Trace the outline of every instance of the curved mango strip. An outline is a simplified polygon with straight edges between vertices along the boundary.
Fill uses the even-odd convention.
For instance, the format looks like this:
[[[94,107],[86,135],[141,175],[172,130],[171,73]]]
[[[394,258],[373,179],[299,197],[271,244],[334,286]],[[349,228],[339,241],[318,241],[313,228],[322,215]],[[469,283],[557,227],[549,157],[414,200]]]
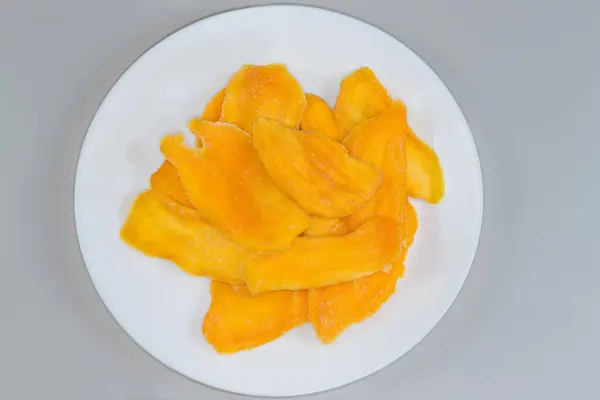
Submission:
[[[445,190],[443,172],[437,155],[434,150],[416,136],[410,128],[407,135],[407,188],[409,196],[422,199],[430,203],[436,204],[443,198]]]
[[[333,140],[340,142],[344,139],[344,135],[338,125],[331,109],[327,103],[319,96],[312,94],[306,94],[306,105],[300,126],[301,130],[309,132],[321,132]]]
[[[210,277],[214,279],[235,283],[242,283],[240,267],[243,259],[247,252],[229,240],[215,228],[199,218],[195,210],[181,205],[160,192],[149,190],[139,195],[135,201],[128,217],[120,232],[121,239],[129,245],[152,257],[157,257],[170,260],[190,274]]]
[[[381,182],[380,174],[375,169],[351,156],[343,145],[318,132],[308,133],[287,127],[277,122],[261,118],[256,122],[253,132],[254,145],[264,166],[275,183],[305,210],[314,215],[331,218],[347,216],[359,206],[372,197]]]
[[[340,85],[340,90],[333,111],[337,122],[342,131],[344,137],[356,126],[366,120],[375,116],[386,109],[392,104],[392,100],[387,90],[379,81],[372,70],[367,67],[363,67],[354,71],[344,78]]]
[[[233,286],[223,282],[211,281],[211,303],[209,309],[204,318],[203,327],[203,333],[206,339],[218,353],[232,353],[243,350],[248,350],[274,340],[278,338],[293,328],[307,322],[307,291],[278,291],[255,295],[251,295],[244,286],[237,285]]]
[[[221,112],[220,121],[231,123],[250,133],[256,120],[261,117],[273,119],[291,127],[298,128],[300,124],[306,103],[305,94],[300,84],[289,72],[285,65],[279,64],[272,64],[268,65],[245,65],[233,75],[227,86]]]
[[[176,169],[188,197],[203,218],[220,230],[227,236],[246,248],[259,251],[279,251],[290,248],[294,239],[308,227],[308,216],[274,184],[261,162],[249,136],[236,126],[220,122],[214,123],[193,119],[189,126],[203,141],[203,148],[192,148],[184,144],[182,135],[166,136],[161,143],[161,150],[167,159]]]
[[[222,110],[222,106],[225,95],[225,88],[224,88],[214,95],[204,109],[202,114],[199,119],[210,122],[219,122]],[[196,147],[202,147],[202,142],[201,138],[196,137]]]
[[[406,134],[408,127],[406,120],[404,107],[394,106],[376,116],[358,125],[343,142],[351,155],[381,170],[382,178],[382,183],[376,194],[367,202],[346,218],[346,222],[351,229],[358,226],[364,221],[374,215],[384,216],[396,220],[405,227],[406,221],[406,172],[407,168],[406,149]]]
[[[187,197],[187,195],[181,184],[175,168],[168,161],[164,161],[160,168],[151,175],[150,182],[151,189],[163,193],[181,205],[192,208],[194,207]]]
[[[225,88],[224,88],[214,95],[204,109],[200,119],[211,122],[216,122],[220,120],[222,110],[222,106],[225,96]]]
[[[342,333],[346,328],[367,318],[379,310],[381,306],[395,291],[397,279],[404,275],[404,260],[407,249],[411,245],[418,226],[418,219],[414,207],[408,202],[408,232],[406,244],[399,259],[393,263],[390,271],[380,271],[372,275],[348,282],[316,289],[309,290],[308,301],[309,319],[322,343],[330,343]]]
[[[254,293],[266,292],[276,290],[297,290],[320,287],[353,280],[370,275],[380,270],[398,257],[401,251],[401,240],[405,232],[395,221],[380,217],[373,217],[354,231],[342,236],[313,237],[305,236],[297,239],[291,249],[279,253],[271,254],[250,253],[242,265],[242,272],[249,290]]]

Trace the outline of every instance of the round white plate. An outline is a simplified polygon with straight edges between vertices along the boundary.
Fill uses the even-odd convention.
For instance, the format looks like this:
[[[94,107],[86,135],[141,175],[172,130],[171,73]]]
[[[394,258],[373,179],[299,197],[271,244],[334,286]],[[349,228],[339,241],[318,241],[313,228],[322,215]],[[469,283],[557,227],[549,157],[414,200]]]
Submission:
[[[104,100],[90,126],[80,155],[75,188],[75,211],[77,231],[86,266],[100,296],[116,320],[137,343],[164,364],[190,378],[221,389],[248,394],[274,396],[305,394],[330,389],[358,380],[390,364],[416,345],[436,324],[452,304],[467,275],[476,250],[482,218],[482,178],[476,148],[465,119],[450,92],[432,70],[407,47],[381,30],[351,17],[320,9],[294,6],[272,6],[236,10],[201,20],[167,37],[138,59],[121,77]],[[119,230],[136,195],[149,186],[149,176],[163,162],[158,143],[165,134],[186,130],[186,121],[200,114],[205,104],[243,63],[262,64],[284,62],[307,91],[317,93],[333,104],[342,77],[360,66],[370,66],[393,96],[407,103],[409,119],[416,133],[435,148],[443,166],[447,188],[445,197],[439,206],[415,201],[421,224],[407,259],[407,277],[399,282],[397,291],[376,315],[348,329],[332,345],[322,345],[308,323],[274,342],[246,352],[226,356],[217,354],[201,335],[201,323],[210,301],[208,279],[190,277],[168,262],[148,257],[120,242]]]

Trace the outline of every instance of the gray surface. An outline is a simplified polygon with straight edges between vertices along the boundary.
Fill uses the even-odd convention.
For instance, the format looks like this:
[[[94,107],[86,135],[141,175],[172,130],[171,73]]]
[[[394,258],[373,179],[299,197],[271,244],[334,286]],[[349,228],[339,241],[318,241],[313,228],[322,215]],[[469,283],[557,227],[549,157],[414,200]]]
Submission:
[[[445,318],[423,342],[395,364],[358,383],[313,397],[317,399],[534,399],[600,399],[596,380],[599,372],[600,302],[598,259],[592,255],[598,244],[600,171],[598,119],[600,100],[600,55],[598,48],[600,7],[595,0],[507,0],[494,2],[474,0],[340,1],[314,2],[354,15],[390,31],[425,59],[448,85],[464,111],[478,145],[484,172],[485,200],[484,227],[475,263],[463,291]],[[104,309],[89,280],[76,244],[72,212],[72,195],[75,166],[82,139],[97,106],[121,72],[144,51],[164,35],[205,15],[247,4],[243,1],[157,0],[34,0],[0,0],[0,177],[1,259],[0,300],[0,399],[158,400],[225,399],[238,397],[204,387],[170,371],[135,345]]]

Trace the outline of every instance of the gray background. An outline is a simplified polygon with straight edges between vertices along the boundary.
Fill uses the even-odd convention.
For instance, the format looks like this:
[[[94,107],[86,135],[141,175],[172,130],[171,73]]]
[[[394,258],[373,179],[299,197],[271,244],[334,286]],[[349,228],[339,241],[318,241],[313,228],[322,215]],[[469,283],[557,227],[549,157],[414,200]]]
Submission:
[[[600,95],[600,8],[596,0],[463,0],[341,1],[308,2],[357,16],[395,35],[427,61],[446,83],[462,107],[477,142],[484,174],[485,198],[484,227],[472,272],[454,306],[433,332],[411,352],[391,366],[359,382],[313,397],[317,399],[547,399],[599,399],[600,314],[599,266],[593,251],[600,246],[598,200],[600,193],[599,121]],[[167,400],[238,398],[203,386],[172,372],[136,346],[104,309],[89,280],[77,246],[72,213],[73,182],[77,157],[86,129],[98,105],[120,74],[146,49],[171,32],[205,15],[245,5],[245,1],[155,0],[0,0],[0,219],[2,223],[0,242],[1,277],[0,282],[0,399]]]

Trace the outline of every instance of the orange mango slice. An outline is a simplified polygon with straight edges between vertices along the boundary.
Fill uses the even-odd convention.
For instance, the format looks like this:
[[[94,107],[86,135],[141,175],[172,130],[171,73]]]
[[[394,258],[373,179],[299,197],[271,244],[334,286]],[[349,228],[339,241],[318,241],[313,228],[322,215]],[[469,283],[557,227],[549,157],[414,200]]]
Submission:
[[[223,101],[225,96],[225,88],[224,88],[214,95],[206,106],[200,118],[198,119],[210,122],[218,122],[220,118],[221,114]],[[199,147],[203,146],[201,138],[197,137],[196,140],[196,146]]]
[[[339,218],[325,218],[321,217],[311,216],[310,218],[309,225],[306,232],[306,236],[331,236],[342,235],[348,233],[349,231],[348,227],[344,220]]]
[[[402,251],[403,255],[395,262],[389,271],[380,271],[372,275],[360,278],[354,281],[339,284],[316,289],[309,290],[308,299],[309,319],[321,341],[325,343],[330,343],[342,333],[346,328],[367,318],[379,310],[381,306],[395,291],[397,279],[404,275],[404,257],[408,248],[412,242],[418,226],[417,213],[409,202],[408,213],[408,237],[407,244]]]
[[[253,132],[254,145],[264,166],[275,183],[306,211],[314,215],[332,218],[347,216],[360,205],[373,196],[381,181],[380,173],[375,169],[351,156],[343,145],[318,132],[310,133],[287,127],[275,121],[260,118],[256,123]]]
[[[439,203],[443,196],[445,191],[443,173],[438,157],[434,150],[416,136],[410,128],[407,134],[407,184],[408,196],[422,199],[430,203]]]
[[[334,108],[334,115],[338,124],[342,131],[343,136],[347,135],[354,127],[366,120],[373,117],[388,108],[391,104],[392,100],[386,89],[379,81],[372,70],[367,67],[363,67],[352,72],[342,80],[339,93]]]
[[[332,110],[326,102],[319,96],[312,94],[306,94],[306,107],[301,122],[300,127],[303,131],[312,132],[321,132],[333,140],[340,142],[345,136],[338,126]]]
[[[406,238],[403,244],[403,250],[400,257],[396,261],[404,263],[408,248],[413,244],[415,236],[419,226],[418,217],[416,210],[412,204],[407,200],[407,217],[406,234]]]
[[[277,339],[291,329],[302,324],[307,321],[307,291],[278,291],[255,295],[250,294],[244,286],[237,285],[233,286],[223,282],[213,281],[211,285],[211,303],[209,309],[204,318],[203,327],[203,333],[206,339],[218,353],[232,353],[253,348]]]
[[[224,88],[217,92],[205,107],[200,119],[211,122],[215,122],[219,121],[221,114],[222,110],[222,106],[225,96],[225,88]]]
[[[291,127],[298,128],[306,105],[305,94],[299,82],[292,76],[283,64],[271,64],[269,65],[245,65],[232,76],[226,88],[220,120],[237,125],[246,132],[252,132],[253,125],[258,118],[263,117],[276,120]]]
[[[190,129],[203,140],[203,148],[192,148],[184,144],[182,135],[173,135],[165,137],[161,144],[161,150],[169,162],[175,166],[181,182],[191,202],[202,217],[236,242],[246,248],[261,251],[279,251],[290,248],[295,238],[307,229],[309,217],[274,184],[260,160],[253,146],[251,137],[234,125],[219,122],[215,123],[199,120],[191,120]]]
[[[193,208],[192,204],[187,197],[187,195],[184,190],[179,179],[176,169],[168,161],[164,161],[160,168],[150,176],[150,185],[153,190],[163,193],[170,198],[180,204],[187,207]]]
[[[229,240],[215,228],[199,218],[197,212],[189,207],[185,207],[172,200],[165,195],[154,190],[148,190],[139,195],[135,201],[128,217],[120,232],[120,236],[124,242],[149,256],[162,258],[170,260],[190,274],[210,277],[219,280],[235,283],[242,283],[240,265],[247,252]]]
[[[405,114],[405,109],[401,103],[388,109],[376,116],[362,123],[352,130],[343,142],[351,155],[381,170],[382,178],[382,183],[378,191],[367,203],[363,205],[347,218],[346,222],[350,228],[354,228],[373,215],[384,216],[398,221],[405,226],[406,222],[406,173],[407,169],[406,146],[406,133],[408,129]]]
[[[345,235],[320,237],[312,237],[306,236],[298,238],[291,249],[278,253],[272,254],[250,253],[242,265],[242,272],[249,290],[254,293],[266,292],[276,290],[298,290],[325,286],[352,280],[375,273],[398,257],[401,251],[401,240],[405,232],[401,232],[401,227],[390,219],[379,217],[372,217],[356,230]]]

